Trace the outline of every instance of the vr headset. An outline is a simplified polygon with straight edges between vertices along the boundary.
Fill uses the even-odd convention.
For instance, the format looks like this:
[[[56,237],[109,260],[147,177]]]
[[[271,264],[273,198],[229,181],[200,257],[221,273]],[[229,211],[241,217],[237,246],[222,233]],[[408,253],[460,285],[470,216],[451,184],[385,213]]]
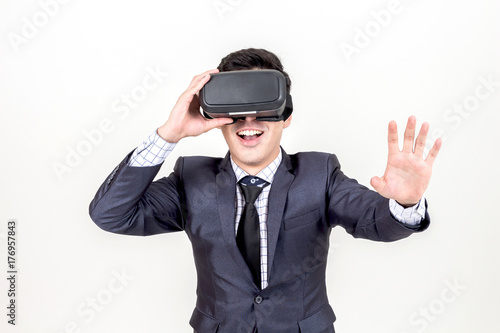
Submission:
[[[204,116],[209,119],[214,118],[226,117],[233,118],[235,122],[239,119],[243,119],[248,116],[254,117],[258,120],[263,121],[278,121],[285,120],[289,117],[293,110],[292,98],[287,92],[287,80],[283,74],[276,70],[240,70],[213,74],[210,79],[200,91],[199,97]]]

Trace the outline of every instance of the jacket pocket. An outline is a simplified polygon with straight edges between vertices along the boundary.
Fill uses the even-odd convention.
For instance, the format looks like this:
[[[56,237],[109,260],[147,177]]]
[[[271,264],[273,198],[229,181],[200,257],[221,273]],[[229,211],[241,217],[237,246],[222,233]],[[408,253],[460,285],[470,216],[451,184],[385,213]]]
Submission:
[[[329,304],[325,304],[319,309],[315,312],[309,316],[299,321],[298,323],[301,333],[318,333],[323,332],[330,328],[333,333],[333,324],[336,319],[334,312]]]
[[[319,209],[315,209],[315,210],[309,212],[302,215],[290,218],[287,218],[287,219],[283,221],[284,227],[285,230],[289,230],[295,228],[313,223],[319,221],[321,216],[320,215]]]
[[[220,321],[202,312],[197,308],[195,308],[192,315],[189,323],[194,329],[198,333],[216,333],[219,327]]]

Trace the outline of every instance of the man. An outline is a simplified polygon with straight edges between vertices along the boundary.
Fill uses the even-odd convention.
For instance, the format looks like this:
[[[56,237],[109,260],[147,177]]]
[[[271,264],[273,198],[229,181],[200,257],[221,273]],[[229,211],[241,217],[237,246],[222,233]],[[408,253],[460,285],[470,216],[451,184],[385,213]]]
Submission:
[[[267,50],[247,49],[232,53],[223,59],[217,70],[210,70],[194,77],[187,90],[181,95],[165,123],[139,147],[124,159],[100,188],[90,206],[91,217],[100,228],[111,232],[134,235],[148,235],[184,230],[191,240],[198,277],[197,303],[189,324],[199,333],[224,333],[247,332],[272,333],[333,333],[335,316],[327,300],[325,277],[330,230],[339,224],[354,236],[379,241],[394,241],[426,229],[430,222],[423,194],[429,183],[433,163],[441,146],[441,140],[437,140],[424,161],[423,154],[429,124],[423,124],[414,144],[416,118],[410,117],[405,130],[403,150],[399,150],[396,123],[389,123],[389,156],[384,177],[372,177],[371,184],[377,192],[370,190],[344,175],[335,155],[323,153],[300,153],[289,156],[280,146],[282,131],[290,125],[292,116],[280,121],[262,121],[249,117],[235,121],[229,118],[205,119],[200,113],[198,92],[210,79],[210,75],[222,71],[249,69],[277,69],[289,79],[278,58]],[[152,182],[163,162],[176,143],[188,136],[197,136],[216,127],[220,127],[230,151],[225,158],[197,157],[180,157],[171,175]],[[256,260],[247,242],[249,222],[255,215],[259,250]],[[258,190],[251,186],[250,181],[261,185]],[[252,190],[254,198],[248,199]]]

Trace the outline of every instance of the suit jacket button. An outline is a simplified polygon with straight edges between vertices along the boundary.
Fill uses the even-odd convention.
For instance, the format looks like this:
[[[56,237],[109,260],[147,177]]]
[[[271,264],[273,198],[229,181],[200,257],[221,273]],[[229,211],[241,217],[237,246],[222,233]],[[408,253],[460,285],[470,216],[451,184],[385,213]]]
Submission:
[[[263,299],[264,298],[260,295],[256,295],[258,296],[255,296],[254,301],[257,305],[258,304],[262,303]]]

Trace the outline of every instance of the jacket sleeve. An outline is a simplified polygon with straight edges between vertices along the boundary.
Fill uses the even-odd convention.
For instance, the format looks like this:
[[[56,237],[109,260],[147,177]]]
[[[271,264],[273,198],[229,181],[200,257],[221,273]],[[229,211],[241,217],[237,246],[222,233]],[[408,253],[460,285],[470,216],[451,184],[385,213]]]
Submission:
[[[346,231],[355,237],[387,242],[398,240],[409,236],[413,233],[423,231],[429,226],[430,218],[426,209],[426,214],[424,219],[416,228],[411,228],[396,220],[392,215],[389,208],[389,199],[383,197],[375,191],[371,190],[364,186],[359,184],[356,180],[349,178],[341,171],[339,161],[335,155],[331,155],[328,161],[328,173],[329,177],[327,186],[328,214],[329,223],[333,226],[338,225],[342,226]]]
[[[169,177],[165,177],[153,182],[161,166],[143,167],[132,167],[127,164],[130,153],[112,172],[98,190],[89,207],[89,213],[93,221],[102,229],[113,233],[143,236],[183,230],[185,221],[181,203],[181,183],[179,175],[182,169],[183,159],[179,158],[173,172]]]

